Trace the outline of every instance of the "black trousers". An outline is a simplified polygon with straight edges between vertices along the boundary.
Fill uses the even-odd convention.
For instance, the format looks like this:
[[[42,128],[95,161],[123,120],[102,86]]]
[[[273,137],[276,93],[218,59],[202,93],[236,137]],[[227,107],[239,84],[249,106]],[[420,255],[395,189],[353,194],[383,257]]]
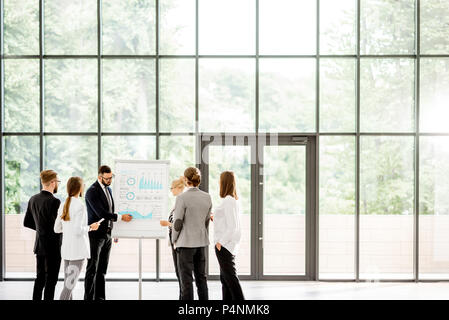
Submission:
[[[220,278],[222,285],[222,290],[223,300],[244,300],[244,297],[235,266],[235,256],[224,247],[222,246],[220,251],[215,247],[216,254],[220,267]]]
[[[105,300],[105,276],[106,276],[109,259],[112,242],[111,236],[109,233],[101,237],[89,235],[90,245],[90,251],[91,257],[87,263],[85,279],[85,289],[84,300]]]
[[[177,260],[178,262],[177,254],[176,250],[175,250],[173,245],[171,244],[173,260],[174,262],[175,271],[179,286],[179,300],[181,300],[181,285],[178,266]]]
[[[177,258],[178,269],[181,285],[181,300],[194,300],[193,281],[192,271],[195,277],[195,281],[199,300],[208,300],[207,274],[206,273],[206,251],[207,247],[187,248],[184,247],[176,249],[178,255]]]
[[[61,262],[61,258],[59,254],[52,255],[51,254],[47,255],[36,255],[36,267],[37,273],[34,285],[33,294],[33,300],[42,300],[42,294],[44,290],[44,300],[54,300],[55,288],[58,280],[58,276]]]

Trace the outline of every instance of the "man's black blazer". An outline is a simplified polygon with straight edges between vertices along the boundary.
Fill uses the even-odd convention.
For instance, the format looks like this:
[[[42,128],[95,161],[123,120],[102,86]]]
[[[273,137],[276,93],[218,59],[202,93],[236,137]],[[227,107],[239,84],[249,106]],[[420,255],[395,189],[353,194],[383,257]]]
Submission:
[[[35,195],[30,198],[24,220],[24,226],[36,231],[34,251],[35,255],[52,255],[56,257],[60,256],[61,238],[61,234],[56,234],[54,231],[54,226],[57,216],[59,207],[61,203],[60,199],[55,198],[53,194],[47,191],[42,190],[40,193]]]
[[[105,194],[101,186],[98,181],[92,184],[86,192],[85,199],[86,197],[86,204],[88,216],[88,225],[97,222],[102,218],[106,219],[100,224],[100,227],[95,232],[91,232],[93,236],[105,236],[112,228],[112,221],[117,221],[118,214],[112,213],[109,212],[109,205]],[[114,201],[112,197],[112,193],[113,192],[109,191],[111,196],[112,204],[112,210],[114,213]],[[108,187],[107,190],[111,190]]]

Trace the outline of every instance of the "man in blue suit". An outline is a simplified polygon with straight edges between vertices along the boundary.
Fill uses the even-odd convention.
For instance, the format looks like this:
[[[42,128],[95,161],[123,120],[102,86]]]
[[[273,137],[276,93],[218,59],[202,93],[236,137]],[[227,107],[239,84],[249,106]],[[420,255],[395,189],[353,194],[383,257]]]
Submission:
[[[98,229],[95,233],[89,233],[90,247],[91,257],[88,261],[86,269],[85,284],[85,291],[84,300],[105,300],[105,278],[107,270],[112,242],[111,235],[111,231],[113,227],[113,222],[118,221],[119,215],[114,212],[114,203],[110,186],[114,176],[109,166],[104,165],[99,168],[98,175],[98,180],[90,186],[85,195],[88,217],[88,223],[89,225],[103,218],[104,220]],[[128,214],[120,215],[120,219],[126,222],[131,221],[132,216]]]

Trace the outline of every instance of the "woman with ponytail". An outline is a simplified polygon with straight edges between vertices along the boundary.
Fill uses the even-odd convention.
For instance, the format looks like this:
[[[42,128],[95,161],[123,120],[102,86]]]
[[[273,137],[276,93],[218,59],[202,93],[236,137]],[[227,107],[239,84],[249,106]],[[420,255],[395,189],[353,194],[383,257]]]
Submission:
[[[71,177],[67,183],[67,191],[68,195],[64,205],[60,207],[57,218],[55,222],[54,229],[55,233],[62,233],[63,237],[61,249],[61,258],[64,259],[64,269],[65,277],[64,288],[61,293],[60,300],[72,300],[72,292],[78,280],[79,275],[83,265],[84,260],[90,258],[90,248],[88,232],[97,230],[99,226],[98,222],[87,226],[87,212],[83,202],[78,198],[83,196],[84,188],[83,180],[79,177]]]

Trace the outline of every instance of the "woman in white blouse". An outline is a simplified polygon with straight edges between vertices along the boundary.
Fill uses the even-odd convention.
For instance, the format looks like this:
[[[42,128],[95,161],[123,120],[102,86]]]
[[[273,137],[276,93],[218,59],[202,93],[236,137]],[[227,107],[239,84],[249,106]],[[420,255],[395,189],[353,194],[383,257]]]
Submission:
[[[220,278],[222,285],[223,300],[244,300],[244,296],[240,285],[235,266],[235,256],[237,253],[241,236],[240,221],[239,222],[240,207],[236,190],[236,183],[234,173],[230,171],[223,171],[220,176],[220,197],[224,199],[221,204],[216,208],[213,216],[214,228],[214,235],[215,251],[220,267]]]
[[[61,257],[64,261],[64,269],[65,277],[64,288],[61,293],[60,300],[72,300],[72,291],[76,285],[84,260],[90,258],[90,246],[88,232],[97,230],[99,226],[99,222],[94,223],[89,226],[87,223],[87,212],[83,202],[78,198],[83,195],[84,187],[83,180],[79,177],[71,177],[67,183],[67,188],[68,196],[63,206],[60,206],[57,218],[55,222],[54,229],[55,233],[63,233],[63,238],[61,248]]]

